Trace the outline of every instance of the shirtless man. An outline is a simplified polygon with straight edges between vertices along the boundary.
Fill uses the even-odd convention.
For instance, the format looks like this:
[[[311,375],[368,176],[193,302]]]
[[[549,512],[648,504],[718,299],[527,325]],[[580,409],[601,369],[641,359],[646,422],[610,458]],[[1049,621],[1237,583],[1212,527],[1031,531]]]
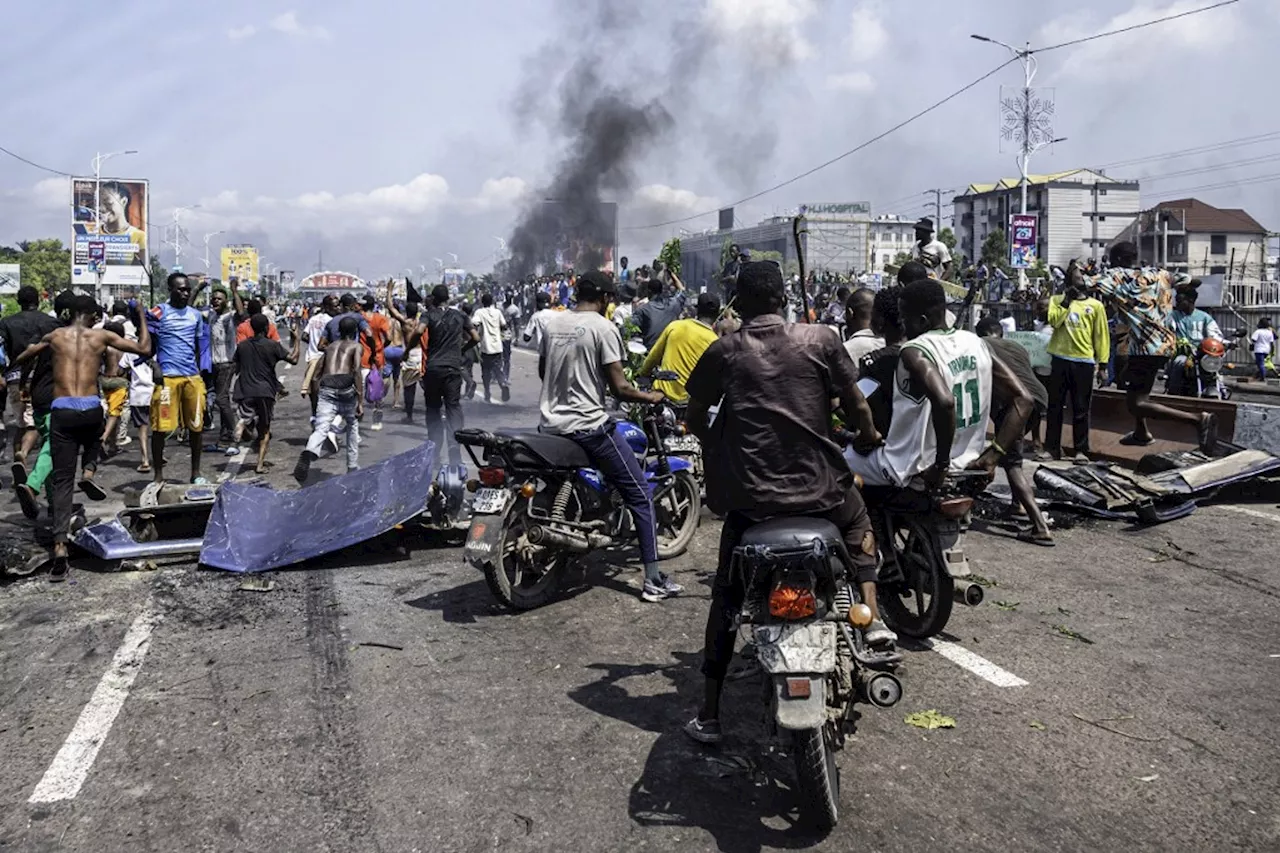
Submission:
[[[347,472],[357,470],[359,438],[358,418],[363,414],[364,385],[361,372],[362,347],[359,341],[359,320],[357,314],[348,314],[341,317],[339,324],[339,339],[325,348],[322,366],[319,371],[312,390],[317,402],[317,411],[314,430],[294,469],[293,476],[301,484],[305,482],[312,462],[337,452],[336,440],[330,433],[335,417],[342,417],[347,443]]]
[[[117,429],[122,415],[128,404],[129,381],[121,372],[120,364],[122,353],[110,346],[105,353],[101,385],[104,399],[107,405],[107,417],[102,439],[102,458],[109,458],[119,452],[117,441]],[[106,323],[103,328],[121,337],[125,337],[125,329],[121,323]]]
[[[82,467],[92,469],[101,445],[104,423],[101,399],[98,395],[98,382],[105,352],[111,347],[119,352],[150,356],[151,341],[145,317],[137,316],[138,341],[134,342],[107,330],[92,328],[100,316],[100,308],[91,296],[76,297],[71,325],[50,332],[39,342],[28,347],[14,362],[19,365],[33,359],[46,349],[52,352],[55,397],[50,414],[50,437],[53,466],[52,479],[52,502],[54,558],[50,581],[64,581],[69,569],[67,545],[72,508],[73,487],[77,466],[77,457],[82,457]]]
[[[393,297],[393,283],[389,279],[387,289],[387,297],[384,303],[393,321],[388,324],[387,343],[383,351],[385,361],[391,368],[391,382],[392,386],[391,397],[393,410],[400,407],[400,394],[403,362],[406,356],[405,340],[407,336],[402,324],[397,317],[398,312]]]

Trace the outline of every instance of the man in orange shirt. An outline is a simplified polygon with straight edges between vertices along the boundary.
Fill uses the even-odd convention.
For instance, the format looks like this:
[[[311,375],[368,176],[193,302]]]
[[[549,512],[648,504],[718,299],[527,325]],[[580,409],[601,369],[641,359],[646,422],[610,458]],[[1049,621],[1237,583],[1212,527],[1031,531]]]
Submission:
[[[236,330],[236,345],[255,336],[251,326],[250,320],[253,316],[263,313],[262,304],[258,299],[250,299],[243,308],[247,309],[237,314],[238,324]],[[269,320],[267,338],[279,342],[280,338],[275,324]],[[239,303],[239,295],[237,290],[236,294],[236,302]],[[243,307],[237,303],[237,310],[241,311]]]
[[[390,321],[386,315],[375,312],[375,300],[372,294],[366,294],[362,303],[363,315],[369,329],[360,336],[362,348],[361,364],[366,390],[370,373],[375,370],[381,373],[385,363],[385,349],[390,341]],[[373,401],[372,430],[382,430],[382,399]]]

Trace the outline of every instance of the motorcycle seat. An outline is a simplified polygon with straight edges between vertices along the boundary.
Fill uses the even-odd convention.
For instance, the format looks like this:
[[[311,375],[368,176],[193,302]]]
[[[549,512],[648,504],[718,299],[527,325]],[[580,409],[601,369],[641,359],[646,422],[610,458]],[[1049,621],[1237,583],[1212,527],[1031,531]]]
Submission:
[[[564,437],[532,431],[513,431],[499,434],[501,438],[509,440],[510,444],[528,452],[534,459],[551,468],[564,469],[573,469],[591,466],[590,459],[581,446],[570,439]]]
[[[839,529],[829,521],[821,519],[802,517],[789,517],[774,519],[754,525],[745,532],[740,543],[740,547],[761,546],[780,551],[810,549],[815,538],[821,540],[833,550],[842,545],[843,540]]]

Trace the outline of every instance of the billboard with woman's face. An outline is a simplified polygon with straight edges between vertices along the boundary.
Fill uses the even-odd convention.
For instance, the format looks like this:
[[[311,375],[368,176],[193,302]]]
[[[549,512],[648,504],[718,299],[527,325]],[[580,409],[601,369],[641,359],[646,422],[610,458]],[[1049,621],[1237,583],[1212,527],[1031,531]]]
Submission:
[[[75,178],[72,182],[73,236],[73,284],[96,284],[141,286],[147,279],[145,268],[149,258],[147,229],[149,186],[146,180]]]

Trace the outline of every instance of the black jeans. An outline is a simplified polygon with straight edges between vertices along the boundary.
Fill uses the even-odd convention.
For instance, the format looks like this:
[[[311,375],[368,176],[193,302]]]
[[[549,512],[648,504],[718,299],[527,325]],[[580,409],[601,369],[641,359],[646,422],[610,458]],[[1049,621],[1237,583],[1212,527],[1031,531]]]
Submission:
[[[52,507],[53,533],[55,543],[66,543],[68,539],[78,461],[80,466],[90,470],[96,465],[101,446],[100,441],[104,427],[104,415],[100,406],[89,410],[53,409],[50,416],[50,446],[52,461],[51,499]]]
[[[1090,409],[1094,387],[1095,363],[1076,362],[1054,356],[1051,361],[1051,371],[1047,387],[1049,396],[1046,433],[1044,444],[1047,451],[1056,456],[1061,455],[1064,406],[1069,399],[1072,409],[1073,440],[1075,453],[1087,453],[1089,449]]]
[[[491,384],[495,381],[502,387],[507,387],[507,380],[502,367],[502,352],[493,354],[481,354],[481,373],[485,399],[490,399]]]
[[[236,410],[231,399],[231,391],[235,370],[235,363],[217,363],[215,367],[215,403],[220,419],[219,442],[229,442],[233,440],[236,421]]]
[[[758,522],[739,512],[730,512],[723,522],[719,548],[717,571],[712,587],[712,597],[706,628],[702,674],[716,681],[724,680],[733,655],[738,615],[742,609],[746,592],[744,578],[733,570],[733,553],[746,531]],[[874,582],[876,578],[875,542],[869,515],[858,491],[850,489],[843,504],[832,510],[807,516],[831,521],[839,530],[854,565],[850,569],[856,583]]]
[[[445,445],[444,426],[441,415],[442,407],[447,420],[450,436],[465,425],[461,404],[462,373],[460,369],[446,367],[433,369],[428,368],[421,381],[428,437],[436,446],[438,459]],[[455,441],[449,441],[449,459],[451,464],[461,463],[461,451]]]

